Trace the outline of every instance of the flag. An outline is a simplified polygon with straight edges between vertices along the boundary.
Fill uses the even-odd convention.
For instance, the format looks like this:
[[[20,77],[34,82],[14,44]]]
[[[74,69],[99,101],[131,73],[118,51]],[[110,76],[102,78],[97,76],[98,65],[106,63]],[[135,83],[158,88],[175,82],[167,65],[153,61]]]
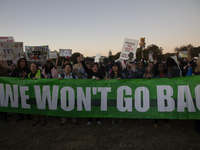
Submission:
[[[189,70],[186,76],[192,76],[192,70],[191,65],[189,69]]]

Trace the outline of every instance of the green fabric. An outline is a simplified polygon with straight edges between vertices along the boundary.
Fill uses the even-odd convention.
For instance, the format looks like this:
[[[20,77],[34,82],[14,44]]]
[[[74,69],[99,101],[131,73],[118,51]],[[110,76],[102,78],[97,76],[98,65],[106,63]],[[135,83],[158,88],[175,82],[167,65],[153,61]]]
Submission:
[[[126,79],[122,80],[110,79],[109,81],[105,80],[79,79],[75,80],[71,79],[66,80],[52,79],[26,79],[6,77],[0,77],[0,112],[9,112],[33,114],[37,114],[53,116],[78,117],[122,118],[137,118],[160,119],[200,119],[200,76],[190,76],[188,77],[170,78],[142,79]],[[172,89],[170,105],[174,103],[174,109],[159,111],[160,108],[158,100],[158,95],[163,91],[159,92],[161,86],[170,87],[169,89]],[[56,104],[56,108],[51,106],[50,105],[46,97],[44,97],[46,102],[43,110],[38,108],[39,104],[36,98],[39,94],[42,100],[44,94],[48,93],[48,88],[49,88],[51,102],[54,98]],[[107,94],[106,101],[107,99],[106,106],[102,111],[102,99]],[[142,111],[138,109],[138,100],[142,110],[146,104],[148,109]],[[25,88],[25,104],[22,99],[23,88]],[[101,89],[106,89],[107,87],[111,91],[102,94]],[[6,99],[6,94],[8,98],[8,107],[2,104]],[[169,105],[168,101],[164,100],[165,108]],[[124,89],[131,89],[131,91],[120,90],[118,90],[124,87],[127,87]],[[56,98],[56,90],[52,90],[58,86],[58,92]],[[121,111],[117,104],[122,102]],[[12,90],[11,95],[7,92],[10,87]],[[163,90],[164,95],[169,94],[166,90]],[[30,108],[24,108],[25,105],[30,105]],[[68,109],[70,104],[73,106],[71,110]],[[138,89],[145,89],[145,92],[142,92]],[[13,101],[18,101],[16,106]],[[65,93],[67,100],[63,98]],[[81,102],[80,106],[80,99],[85,102]],[[68,99],[69,94],[72,97]],[[68,92],[64,92],[67,88]],[[187,89],[184,93],[183,89]],[[118,98],[122,95],[122,99]],[[91,110],[87,108],[91,106]],[[43,91],[44,87],[47,89]],[[18,98],[16,98],[17,94],[18,92]],[[40,93],[36,92],[37,89]],[[87,107],[84,105],[89,104]],[[66,100],[66,103],[62,102]],[[79,110],[81,106],[82,110]],[[149,100],[144,100],[149,98]]]

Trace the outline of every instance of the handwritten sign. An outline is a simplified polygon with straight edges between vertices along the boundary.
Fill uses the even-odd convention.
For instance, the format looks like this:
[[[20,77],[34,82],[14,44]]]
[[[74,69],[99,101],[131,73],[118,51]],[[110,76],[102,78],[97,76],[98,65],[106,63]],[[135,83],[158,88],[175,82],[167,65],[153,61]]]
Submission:
[[[52,59],[56,59],[57,57],[57,52],[49,52],[49,58]]]
[[[13,37],[0,37],[0,41],[5,42],[15,42]]]
[[[95,59],[94,63],[95,62],[99,62],[100,57],[101,59],[101,54],[99,53],[97,53]]]
[[[25,50],[27,61],[43,61],[48,59],[48,52],[49,50],[48,45],[44,45],[46,46],[25,46]]]
[[[69,56],[70,58],[72,54],[72,50],[70,49],[59,49],[60,57],[64,57]]]
[[[138,40],[130,39],[125,38],[121,53],[120,58],[120,59],[125,60],[131,60],[132,62],[132,59],[136,59],[136,52],[138,45],[139,41]]]
[[[20,59],[23,54],[23,42],[0,42],[0,60],[16,60]]]

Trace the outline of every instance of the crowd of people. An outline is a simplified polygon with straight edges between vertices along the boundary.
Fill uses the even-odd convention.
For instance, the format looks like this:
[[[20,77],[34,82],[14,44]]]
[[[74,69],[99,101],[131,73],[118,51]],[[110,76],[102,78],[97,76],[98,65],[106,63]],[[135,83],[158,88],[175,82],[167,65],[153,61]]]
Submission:
[[[187,76],[190,67],[192,71],[192,75],[200,75],[200,57],[196,60],[191,59],[191,50],[192,49],[188,48],[188,60],[180,59],[177,64],[173,58],[168,58],[164,61],[160,61],[156,60],[152,62],[146,62],[144,59],[140,60],[136,60],[126,61],[122,62],[118,61],[112,64],[110,62],[104,66],[101,61],[97,62],[85,62],[82,54],[77,55],[77,63],[73,65],[70,61],[70,58],[63,59],[62,66],[60,67],[60,71],[58,71],[58,66],[53,64],[53,61],[47,60],[44,66],[40,66],[36,63],[32,62],[29,67],[26,58],[22,58],[18,60],[16,65],[12,64],[8,65],[5,61],[0,61],[0,76],[10,77],[29,78],[37,79],[38,78],[58,78],[59,80],[72,79],[93,79],[98,80],[107,79],[105,80],[115,79],[119,80],[124,79],[139,79],[146,78],[144,79],[159,78],[169,78]],[[43,116],[34,115],[34,122],[31,126],[36,126],[39,122],[40,117],[42,125],[45,125],[46,123]],[[31,119],[31,115],[27,114],[19,114],[17,121],[21,121],[25,119]],[[196,120],[195,124],[195,128],[196,132],[200,133],[200,121]],[[6,123],[8,113],[1,112],[1,117]],[[168,118],[163,121],[167,127],[171,128]],[[158,119],[154,119],[154,128],[158,129]],[[64,125],[66,124],[66,118],[61,116],[61,124]],[[72,118],[72,123],[79,126],[77,118]],[[98,125],[102,125],[100,118],[95,118]],[[92,124],[92,118],[88,118],[87,126]],[[115,120],[114,117],[111,121],[112,124],[115,124]],[[122,119],[119,119],[119,122],[122,122]]]

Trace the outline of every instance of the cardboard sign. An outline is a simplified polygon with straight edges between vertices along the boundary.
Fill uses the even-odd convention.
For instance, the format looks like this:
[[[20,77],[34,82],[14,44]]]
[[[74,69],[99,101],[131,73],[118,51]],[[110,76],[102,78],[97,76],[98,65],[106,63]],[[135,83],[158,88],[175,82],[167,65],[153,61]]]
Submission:
[[[23,42],[0,42],[0,60],[17,60],[21,58],[22,55],[23,57]]]
[[[94,63],[95,62],[99,62],[100,57],[101,59],[101,54],[99,53],[97,53],[95,59]]]
[[[56,59],[57,57],[57,52],[49,52],[49,58],[52,59]]]
[[[0,41],[5,42],[15,42],[14,38],[12,37],[0,37]]]
[[[188,56],[188,51],[179,51],[179,53],[178,57],[181,58],[187,58]]]
[[[124,42],[121,53],[120,58],[120,59],[125,60],[129,60],[131,61],[132,59],[136,59],[136,51],[138,46],[139,40],[129,39],[126,38],[124,41]]]
[[[25,50],[27,61],[43,61],[48,59],[48,52],[49,50],[48,45],[44,45],[46,46],[25,46]]]
[[[59,49],[59,51],[60,57],[64,57],[69,56],[70,58],[72,54],[72,50],[70,49]]]
[[[152,63],[153,59],[153,53],[155,52],[151,51],[149,53],[149,59]]]

